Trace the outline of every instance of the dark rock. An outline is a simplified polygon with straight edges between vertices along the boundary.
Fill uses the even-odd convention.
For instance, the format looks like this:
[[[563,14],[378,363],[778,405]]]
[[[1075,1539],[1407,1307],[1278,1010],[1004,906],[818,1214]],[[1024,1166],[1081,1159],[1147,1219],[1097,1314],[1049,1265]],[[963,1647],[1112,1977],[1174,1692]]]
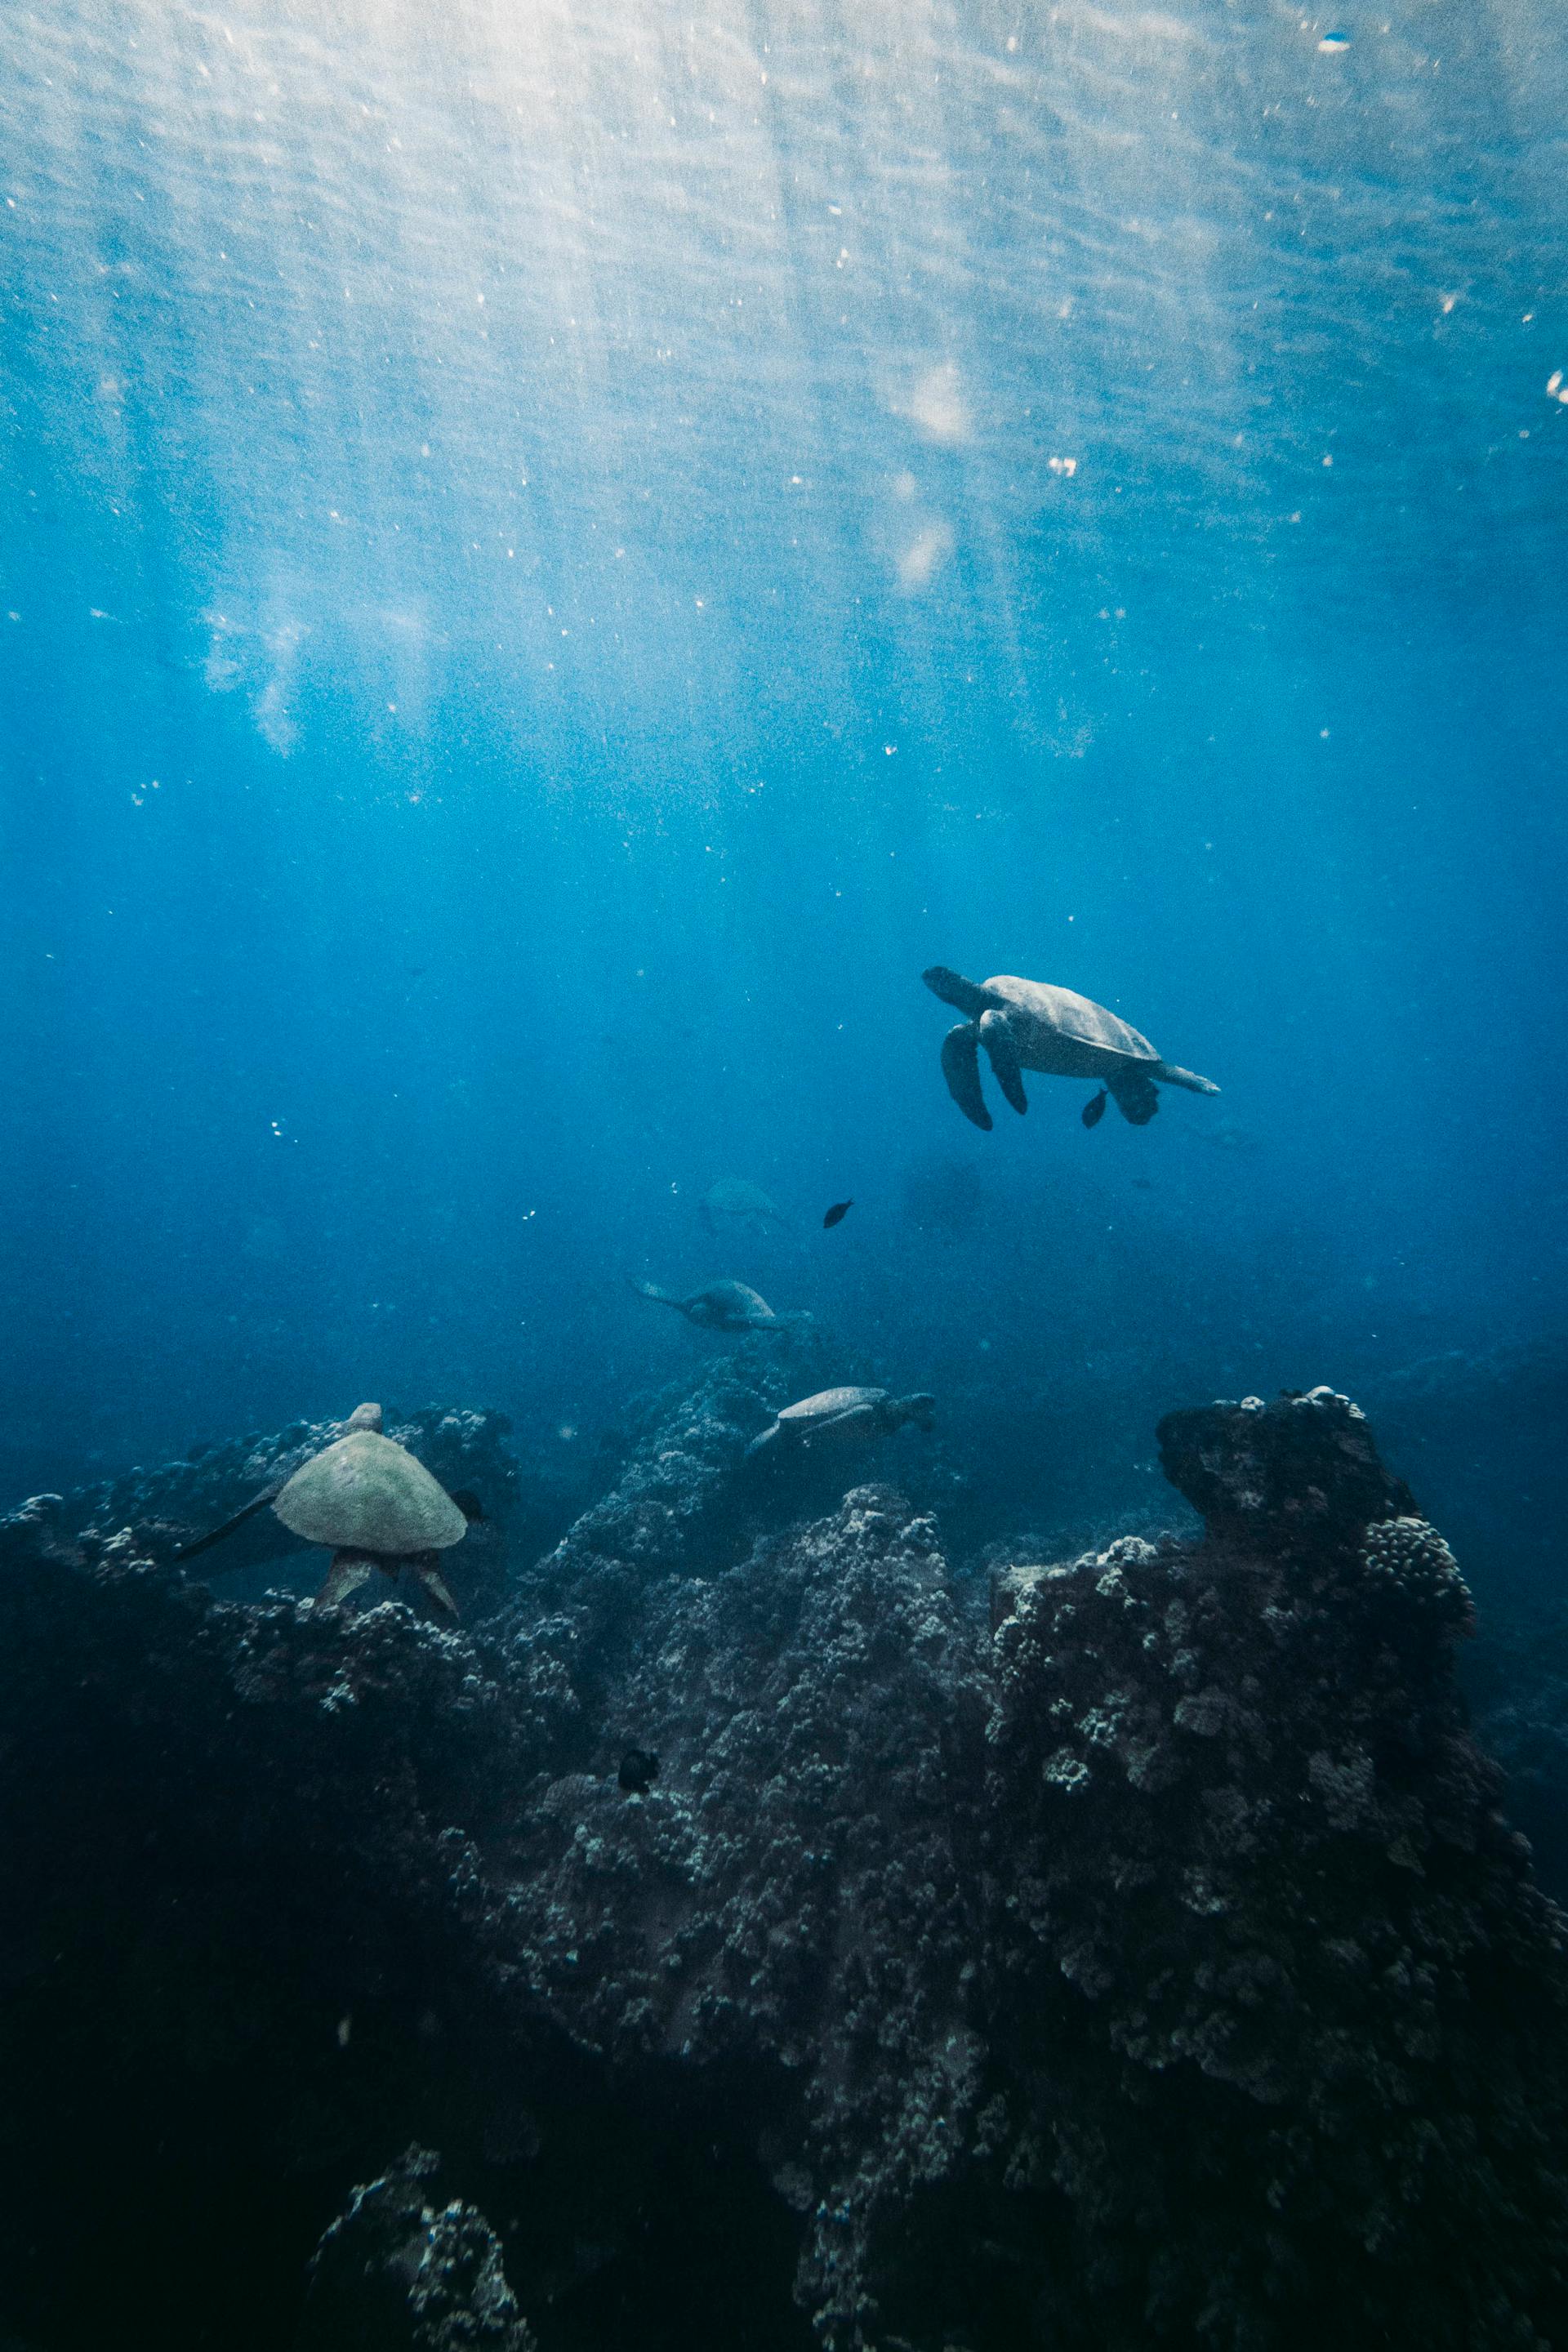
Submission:
[[[618,1559],[644,1581],[659,1573],[689,1574],[726,1561],[744,1517],[736,1475],[748,1444],[787,1402],[829,1378],[842,1362],[842,1351],[813,1325],[805,1322],[749,1339],[712,1364],[695,1388],[675,1396],[631,1454],[615,1488],[577,1519],[555,1553],[539,1570],[539,1588],[576,1589],[595,1560]]]
[[[710,1367],[693,1389],[666,1396],[651,1414],[611,1491],[577,1518],[553,1550],[511,1580],[510,1606],[497,1632],[516,1641],[518,1661],[540,1690],[550,1688],[563,1736],[572,1721],[587,1729],[573,1760],[587,1769],[598,1727],[615,1711],[616,1681],[643,1635],[642,1609],[661,1582],[712,1575],[743,1555],[767,1519],[742,1472],[746,1447],[784,1403],[823,1384],[843,1363],[843,1353],[809,1321],[745,1339]]]

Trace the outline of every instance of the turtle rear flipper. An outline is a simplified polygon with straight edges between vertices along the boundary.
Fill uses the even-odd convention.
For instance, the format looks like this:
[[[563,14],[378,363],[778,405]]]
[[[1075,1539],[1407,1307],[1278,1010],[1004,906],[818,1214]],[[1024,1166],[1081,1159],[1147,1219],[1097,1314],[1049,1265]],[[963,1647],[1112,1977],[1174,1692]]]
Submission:
[[[1016,1039],[1005,1015],[990,1009],[982,1015],[978,1024],[979,1040],[985,1047],[997,1080],[1008,1103],[1021,1116],[1028,1110]]]
[[[1163,1082],[1203,1095],[1216,1096],[1221,1090],[1215,1082],[1178,1066],[1163,1063],[1157,1065],[1152,1074]]]
[[[315,1606],[337,1606],[369,1579],[380,1562],[363,1552],[341,1549],[334,1555],[326,1578],[315,1597]]]
[[[984,1131],[992,1130],[993,1122],[983,1097],[978,1064],[979,1030],[973,1023],[963,1023],[948,1031],[941,1050],[942,1069],[950,1093],[956,1105],[971,1121]]]
[[[459,1613],[457,1604],[436,1563],[415,1560],[409,1563],[421,1584],[437,1603],[455,1618]]]

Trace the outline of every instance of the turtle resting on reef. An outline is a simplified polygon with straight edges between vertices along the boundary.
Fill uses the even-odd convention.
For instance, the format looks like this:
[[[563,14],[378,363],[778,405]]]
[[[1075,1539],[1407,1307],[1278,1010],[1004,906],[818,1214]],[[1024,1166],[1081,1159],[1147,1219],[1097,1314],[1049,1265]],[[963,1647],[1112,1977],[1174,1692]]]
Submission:
[[[889,1435],[910,1422],[930,1431],[936,1400],[923,1392],[895,1399],[879,1387],[847,1386],[824,1391],[781,1409],[772,1425],[752,1441],[746,1451],[749,1459],[768,1449],[794,1450],[842,1440],[866,1441]]]
[[[371,1402],[358,1406],[345,1425],[345,1433],[284,1479],[265,1487],[227,1521],[174,1554],[181,1562],[210,1549],[269,1503],[288,1529],[310,1542],[330,1545],[335,1553],[326,1579],[316,1597],[318,1603],[337,1603],[378,1570],[394,1578],[406,1565],[444,1608],[456,1615],[456,1604],[437,1569],[436,1554],[458,1541],[466,1532],[469,1517],[406,1449],[382,1433],[382,1408]]]
[[[994,1126],[982,1094],[978,1054],[984,1045],[1003,1093],[1019,1115],[1027,1109],[1021,1071],[1095,1080],[1108,1090],[1129,1122],[1145,1125],[1159,1109],[1156,1081],[1209,1096],[1221,1091],[1213,1081],[1161,1059],[1147,1039],[1109,1011],[1068,989],[1004,974],[976,984],[945,967],[935,966],[921,975],[931,992],[969,1016],[947,1034],[942,1048],[942,1067],[950,1093],[965,1116],[985,1131]]]
[[[732,1332],[776,1327],[782,1319],[755,1290],[735,1280],[718,1281],[683,1297],[649,1283],[629,1277],[629,1286],[637,1295],[668,1306],[700,1327]]]

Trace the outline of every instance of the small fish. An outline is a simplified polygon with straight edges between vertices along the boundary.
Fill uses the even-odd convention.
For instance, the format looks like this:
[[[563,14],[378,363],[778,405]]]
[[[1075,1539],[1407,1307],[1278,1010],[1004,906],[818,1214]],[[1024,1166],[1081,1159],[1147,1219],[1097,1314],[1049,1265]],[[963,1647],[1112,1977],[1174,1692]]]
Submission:
[[[1108,1097],[1106,1089],[1102,1087],[1100,1091],[1084,1108],[1081,1114],[1082,1122],[1086,1129],[1093,1129],[1104,1115]]]
[[[1135,1189],[1152,1190],[1152,1181],[1145,1178],[1135,1178],[1131,1181]]]
[[[632,1746],[621,1756],[618,1769],[617,1779],[620,1789],[629,1794],[644,1795],[658,1775],[659,1759],[657,1753]]]
[[[823,1225],[825,1229],[830,1229],[841,1222],[854,1203],[852,1200],[847,1200],[830,1206],[824,1215]]]
[[[1318,43],[1320,52],[1332,54],[1342,52],[1351,45],[1351,35],[1341,30],[1333,30],[1324,34]]]

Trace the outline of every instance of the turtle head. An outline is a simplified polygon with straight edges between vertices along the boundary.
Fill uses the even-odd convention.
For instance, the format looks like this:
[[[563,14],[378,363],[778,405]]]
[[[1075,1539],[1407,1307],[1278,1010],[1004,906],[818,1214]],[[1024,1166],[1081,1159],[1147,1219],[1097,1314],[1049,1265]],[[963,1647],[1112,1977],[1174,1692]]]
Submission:
[[[383,1408],[377,1402],[365,1402],[357,1406],[348,1418],[344,1427],[351,1432],[366,1430],[380,1433],[383,1428]]]
[[[942,1001],[953,1006],[973,1020],[991,1008],[992,1003],[984,989],[947,967],[937,965],[927,969],[922,975],[924,984]]]
[[[900,1423],[912,1423],[923,1431],[930,1432],[932,1428],[937,1400],[933,1395],[919,1392],[897,1401],[895,1409]]]

